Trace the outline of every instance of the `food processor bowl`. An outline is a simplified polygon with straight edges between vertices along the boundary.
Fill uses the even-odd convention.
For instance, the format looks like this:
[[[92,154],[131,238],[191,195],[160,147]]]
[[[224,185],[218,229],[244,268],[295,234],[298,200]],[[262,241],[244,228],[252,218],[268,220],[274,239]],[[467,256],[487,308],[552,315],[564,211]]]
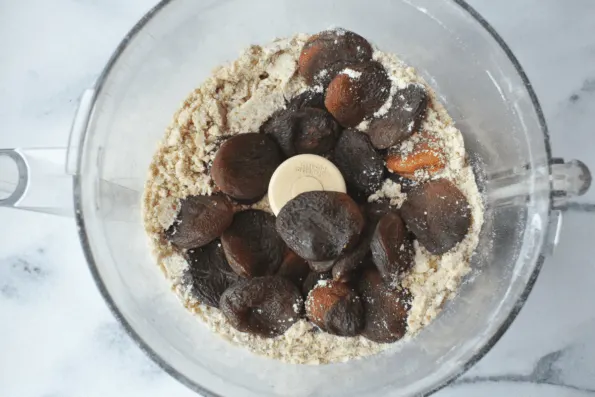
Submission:
[[[175,378],[205,396],[397,396],[430,394],[464,372],[488,351],[508,327],[524,303],[548,251],[558,236],[562,208],[568,197],[585,192],[591,178],[583,163],[552,160],[545,120],[531,85],[512,53],[486,21],[462,1],[406,0],[304,0],[265,0],[249,2],[238,0],[170,0],[161,2],[140,21],[119,46],[94,88],[83,94],[68,146],[63,150],[7,149],[0,153],[15,160],[19,174],[18,188],[0,205],[63,214],[72,205],[64,205],[73,178],[74,212],[85,254],[101,292],[120,321],[147,354]],[[180,304],[150,253],[142,222],[140,202],[148,167],[155,149],[180,102],[209,75],[214,66],[234,59],[245,47],[301,32],[314,33],[334,25],[358,32],[385,51],[394,53],[416,68],[437,93],[464,136],[468,153],[485,201],[485,219],[478,248],[472,259],[472,271],[465,279],[456,298],[446,303],[440,315],[413,340],[397,344],[381,354],[347,362],[318,366],[288,364],[258,356],[215,335]],[[61,168],[63,152],[67,152],[66,175]]]

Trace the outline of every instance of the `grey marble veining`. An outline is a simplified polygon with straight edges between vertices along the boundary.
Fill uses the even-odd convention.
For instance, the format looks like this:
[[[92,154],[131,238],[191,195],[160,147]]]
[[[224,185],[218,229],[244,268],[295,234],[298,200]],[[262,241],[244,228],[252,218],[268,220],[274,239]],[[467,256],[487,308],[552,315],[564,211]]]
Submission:
[[[107,309],[88,272],[72,219],[0,209],[2,232],[0,246],[0,397],[157,396],[191,396],[196,395],[157,368],[133,343]],[[91,86],[120,39],[156,0],[26,0],[22,1],[0,0],[0,147],[60,146],[67,138],[77,99],[84,89]],[[546,261],[537,283],[521,313],[505,335],[485,357],[456,382],[439,392],[437,396],[595,396],[595,313],[593,309],[595,272],[595,188],[588,195],[577,200],[565,215],[561,241],[554,255]],[[503,0],[472,0],[471,4],[492,24],[510,46],[525,69],[539,97],[549,125],[554,156],[582,159],[594,170],[595,112],[595,2],[591,0]]]

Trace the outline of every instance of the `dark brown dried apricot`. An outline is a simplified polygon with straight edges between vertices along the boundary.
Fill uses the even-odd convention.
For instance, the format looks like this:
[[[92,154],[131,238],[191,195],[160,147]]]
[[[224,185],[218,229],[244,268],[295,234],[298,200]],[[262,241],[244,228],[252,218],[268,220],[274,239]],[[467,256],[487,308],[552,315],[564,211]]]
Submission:
[[[373,232],[377,224],[383,216],[389,213],[397,211],[396,209],[390,205],[390,201],[386,199],[382,199],[377,201],[366,203],[363,208],[363,212],[365,213],[368,223],[373,224],[372,231]]]
[[[342,336],[354,336],[360,333],[364,326],[364,316],[363,307],[360,299],[356,292],[346,284],[333,281],[321,281],[311,290],[306,301],[306,312],[307,318],[323,330],[329,333]]]
[[[301,316],[303,312],[303,299],[297,287],[290,281],[282,277],[274,276],[260,277],[247,280],[243,280],[226,290],[220,298],[220,309],[234,328],[242,332],[247,332],[267,337],[274,337],[282,334],[294,324]]]
[[[341,29],[334,29],[321,32],[310,37],[306,42],[303,48],[298,61],[298,72],[306,81],[309,85],[316,84],[322,84],[324,88],[339,70],[353,63],[358,63],[364,61],[371,60],[373,51],[371,45],[362,37],[352,32]]]
[[[298,110],[294,110],[290,108],[277,112],[263,125],[262,129],[265,133],[270,135],[278,144],[287,158],[298,154],[310,154],[325,155],[332,150],[341,131],[341,127],[326,110],[309,107],[305,107]]]
[[[189,196],[181,200],[180,205],[180,209],[173,224],[166,230],[165,235],[168,240],[178,248],[186,249],[204,246],[218,237],[227,229],[231,223],[233,218],[233,209],[231,204],[225,196],[221,195],[215,195],[211,196]]]
[[[386,149],[397,144],[410,136],[415,132],[419,130],[422,121],[425,116],[428,104],[428,96],[424,86],[417,84],[411,84],[405,88],[397,91],[394,95],[392,104],[388,112],[383,116],[371,119],[366,132],[370,137],[371,142],[373,146],[379,149]]]
[[[324,93],[308,90],[307,90],[288,101],[286,105],[286,109],[296,111],[300,110],[304,108],[315,108],[319,109],[326,110],[324,103]]]
[[[336,143],[333,159],[345,179],[348,186],[352,189],[365,195],[369,195],[378,190],[380,187],[384,178],[384,162],[382,157],[376,151],[371,144],[367,135],[356,130],[348,129],[343,132]]]
[[[391,82],[385,69],[379,62],[371,61],[355,65],[352,65],[338,73],[328,86],[325,98],[325,105],[327,109],[343,127],[355,127],[367,117],[371,117],[386,102],[390,95]]]
[[[211,170],[211,175],[216,185],[220,188],[222,192],[236,199],[246,201],[256,201],[266,194],[271,176],[282,160],[278,145],[267,135],[255,133],[244,133],[232,137],[223,143],[217,152]]]
[[[202,247],[187,250],[184,255],[189,265],[182,277],[182,284],[190,286],[191,294],[204,304],[215,307],[219,307],[219,300],[224,291],[232,285],[240,280],[239,276],[233,272],[226,259],[219,241],[216,240]]]
[[[367,263],[371,263],[370,252],[370,243],[377,224],[381,217],[387,213],[394,211],[388,202],[375,202],[368,203],[362,207],[362,211],[365,215],[366,221],[364,229],[356,246],[351,250],[344,252],[340,257],[335,260],[320,262],[310,262],[310,268],[315,272],[322,273],[332,271],[333,280],[341,282],[348,282],[357,277],[359,270],[363,268]]]
[[[395,281],[400,273],[407,270],[411,267],[413,259],[413,250],[412,243],[408,238],[407,230],[403,221],[400,216],[393,212],[389,212],[381,218],[376,226],[374,233],[372,237],[370,246],[374,263],[385,281],[390,284]]]
[[[286,246],[283,240],[277,233],[274,216],[266,212],[258,210],[247,210],[235,214],[232,224],[221,236],[221,240],[226,257],[231,267],[238,275],[248,278],[275,274],[281,264],[286,250]]]
[[[373,267],[369,267],[364,272],[359,282],[359,290],[363,304],[365,313],[365,327],[361,335],[366,338],[379,343],[389,343],[394,342],[400,339],[405,335],[407,328],[407,321],[408,311],[410,307],[410,296],[404,289],[390,289],[383,281],[378,270]]]
[[[406,200],[401,208],[401,215],[407,226],[415,235],[420,244],[434,255],[441,255],[453,248],[464,239],[471,225],[471,213],[467,199],[455,185],[446,179],[440,179],[430,181],[416,187],[409,192]]]
[[[358,206],[347,194],[339,192],[315,191],[309,191],[301,194],[291,200],[282,208],[277,217],[276,224],[278,232],[290,249],[308,261],[326,261],[334,259],[355,246],[364,227],[364,218]]]
[[[295,149],[297,154],[310,154],[325,155],[332,150],[341,132],[341,128],[331,115],[325,110],[310,108],[305,108],[294,114],[294,119],[296,123],[294,142]]]
[[[334,262],[332,269],[333,280],[341,282],[348,282],[355,278],[356,273],[364,266],[367,261],[369,252],[370,254],[370,236],[364,232],[364,237],[363,235],[359,244],[352,250],[344,254]]]
[[[324,94],[312,91],[306,91],[287,102],[285,108],[276,111],[272,115],[261,127],[261,132],[268,134],[277,142],[286,157],[290,157],[296,155],[293,141],[294,139],[294,123],[292,118],[293,114],[307,107],[311,107],[326,110],[324,106]]]
[[[340,258],[335,261],[332,269],[333,279],[337,281],[346,282],[350,281],[359,276],[359,270],[372,263],[370,246],[372,237],[380,218],[388,213],[394,211],[388,201],[381,201],[364,204],[362,211],[365,215],[366,219],[366,225],[359,242],[357,246],[352,250],[343,254]]]
[[[310,272],[310,269],[307,261],[300,257],[291,250],[287,249],[283,260],[277,272],[278,276],[284,277],[292,281],[300,290]]]
[[[297,154],[294,146],[295,126],[293,115],[298,110],[287,108],[276,111],[261,127],[261,131],[268,136],[270,136],[278,145],[285,157],[291,157]]]

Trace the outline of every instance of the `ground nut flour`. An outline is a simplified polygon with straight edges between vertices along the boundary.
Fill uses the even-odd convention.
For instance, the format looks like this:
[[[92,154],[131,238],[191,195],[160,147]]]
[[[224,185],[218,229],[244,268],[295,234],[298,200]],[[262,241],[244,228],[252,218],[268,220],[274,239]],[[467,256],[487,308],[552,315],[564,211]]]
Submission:
[[[163,231],[172,224],[179,208],[180,199],[190,195],[210,195],[214,189],[209,170],[222,137],[255,131],[277,110],[285,106],[285,101],[308,89],[306,83],[296,73],[298,58],[308,35],[299,34],[291,38],[276,40],[269,45],[248,47],[233,63],[216,68],[207,80],[190,94],[175,114],[152,160],[143,198],[143,217],[151,248],[156,260],[185,306],[196,315],[214,332],[233,343],[243,346],[258,354],[292,363],[318,364],[343,361],[377,353],[394,345],[376,343],[359,336],[346,338],[320,332],[306,320],[300,320],[283,335],[268,339],[235,330],[218,309],[203,305],[191,296],[189,287],[182,282],[181,274],[188,265],[164,237]],[[392,84],[391,96],[377,112],[376,117],[388,112],[396,90],[412,83],[424,84],[429,94],[430,104],[421,129],[434,138],[445,158],[445,168],[430,178],[445,178],[453,182],[467,198],[472,214],[471,228],[463,241],[444,255],[434,256],[415,242],[415,264],[402,283],[413,297],[409,314],[407,337],[413,336],[437,316],[445,302],[455,296],[461,280],[470,270],[469,262],[477,243],[483,220],[483,205],[471,168],[467,162],[462,136],[431,89],[416,73],[414,69],[403,64],[396,56],[376,50],[373,57],[387,69]],[[379,190],[369,197],[369,202],[387,198],[394,207],[400,207],[406,197],[398,183],[388,178]],[[400,144],[400,151],[405,156],[414,148],[416,138],[412,137]],[[266,198],[249,207],[271,212]],[[365,132],[368,124],[365,120],[357,128]],[[430,175],[416,175],[420,180],[429,179]],[[346,73],[357,75],[355,71],[347,69]]]

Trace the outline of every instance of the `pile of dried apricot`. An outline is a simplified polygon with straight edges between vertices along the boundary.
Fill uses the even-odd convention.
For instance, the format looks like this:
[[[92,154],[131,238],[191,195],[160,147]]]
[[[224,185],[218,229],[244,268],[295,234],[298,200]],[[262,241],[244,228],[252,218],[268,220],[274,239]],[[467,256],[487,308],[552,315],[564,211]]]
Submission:
[[[434,255],[442,255],[463,240],[470,226],[471,216],[466,198],[454,184],[445,179],[419,178],[420,173],[434,175],[443,169],[446,161],[435,139],[419,130],[428,106],[428,95],[423,86],[414,84],[395,91],[384,67],[372,59],[372,47],[364,38],[354,33],[338,29],[326,31],[313,36],[304,45],[298,64],[298,73],[314,88],[294,98],[262,125],[259,131],[251,131],[228,138],[218,149],[210,171],[217,193],[211,196],[191,196],[182,200],[176,220],[163,234],[190,263],[183,277],[195,297],[203,303],[220,309],[233,327],[240,331],[270,337],[281,335],[297,321],[305,318],[327,333],[343,336],[361,335],[376,342],[388,343],[400,339],[406,332],[410,295],[399,285],[402,276],[412,267],[414,239]],[[265,195],[273,172],[286,158],[305,153],[320,155],[334,162],[346,180],[349,194],[329,191],[311,191],[300,194],[282,207],[277,217],[260,210],[242,210],[241,204],[255,203]],[[400,211],[385,202],[367,203],[365,198],[379,189],[389,173],[413,185]],[[399,143],[415,134],[419,138],[407,153],[399,150]],[[363,132],[354,127],[366,120],[368,128]]]

